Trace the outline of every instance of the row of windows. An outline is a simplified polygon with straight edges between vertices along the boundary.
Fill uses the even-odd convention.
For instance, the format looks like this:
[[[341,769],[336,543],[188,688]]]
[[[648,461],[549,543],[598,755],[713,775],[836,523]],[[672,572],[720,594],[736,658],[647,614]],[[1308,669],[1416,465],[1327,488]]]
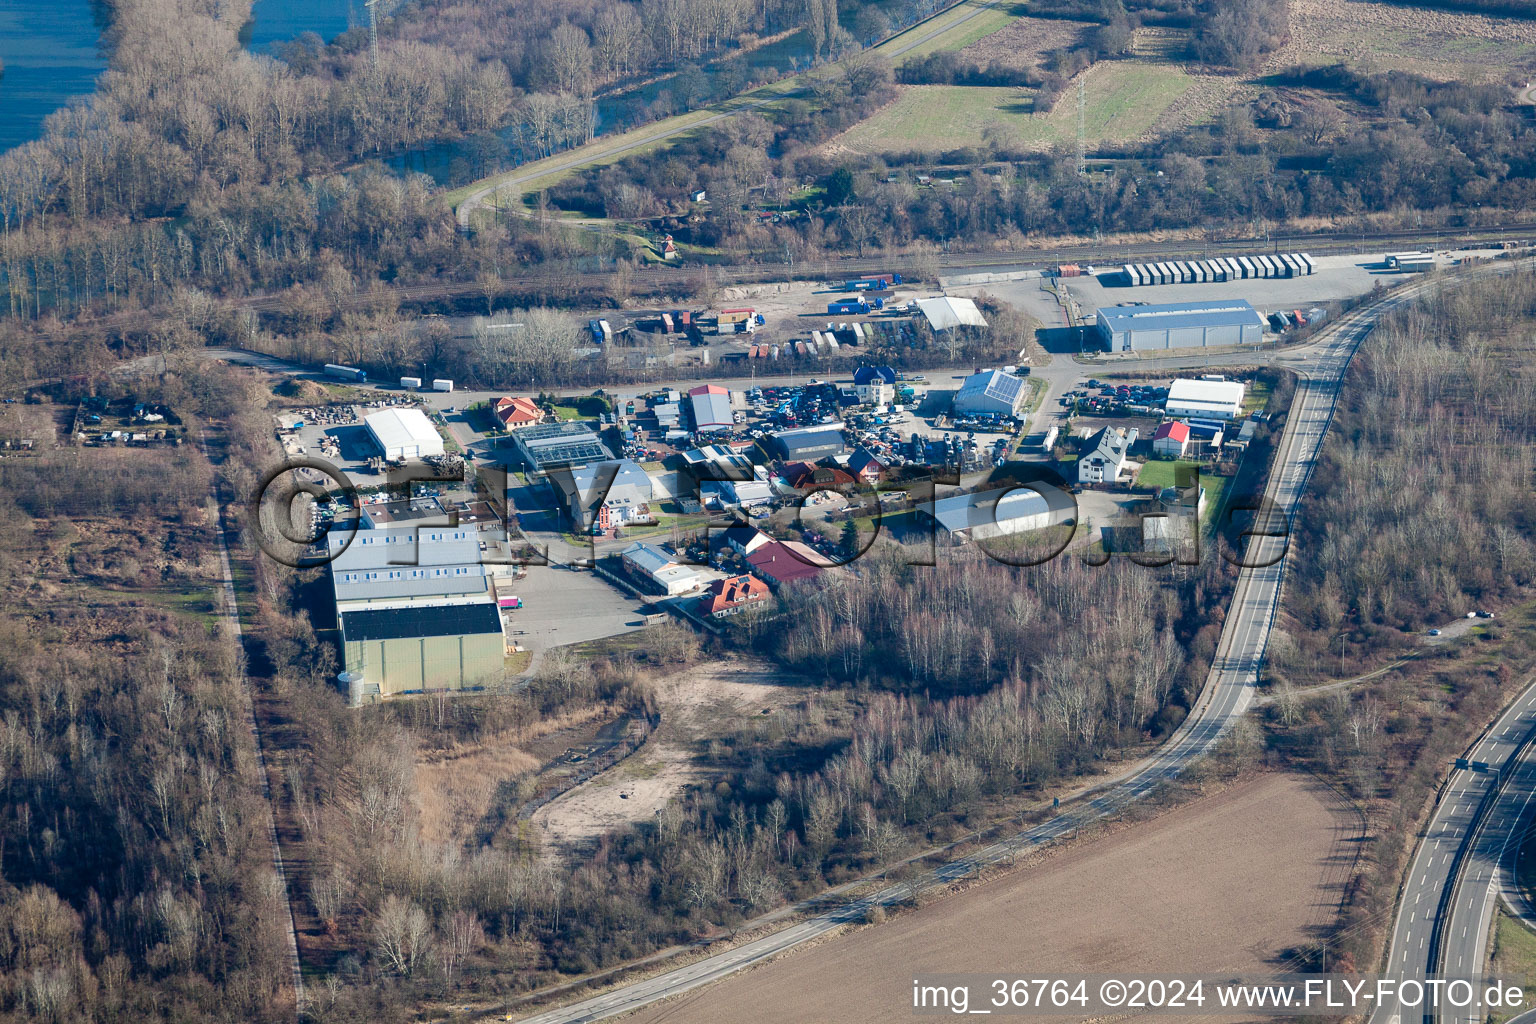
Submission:
[[[448,576],[468,576],[473,570],[469,567],[440,567],[431,569],[401,570],[384,571],[384,579],[418,579]],[[340,583],[351,583],[379,579],[381,573],[377,571],[351,572],[341,574]]]
[[[467,540],[470,535],[464,531],[457,531],[450,533],[417,533],[413,531],[362,531],[357,539],[361,544],[368,545],[379,543],[387,544],[394,543],[415,543],[419,541]]]

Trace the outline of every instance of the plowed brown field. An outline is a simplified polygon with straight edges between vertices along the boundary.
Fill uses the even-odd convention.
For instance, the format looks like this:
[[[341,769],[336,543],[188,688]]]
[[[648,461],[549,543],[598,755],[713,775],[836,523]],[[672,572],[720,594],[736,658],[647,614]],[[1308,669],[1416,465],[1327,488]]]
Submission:
[[[1190,973],[1275,970],[1281,950],[1310,942],[1335,913],[1340,893],[1354,860],[1360,820],[1327,791],[1300,776],[1266,775],[1102,840],[1082,843],[1044,861],[876,927],[864,928],[803,949],[763,967],[625,1019],[648,1024],[854,1024],[910,1018],[913,973],[1156,972]]]

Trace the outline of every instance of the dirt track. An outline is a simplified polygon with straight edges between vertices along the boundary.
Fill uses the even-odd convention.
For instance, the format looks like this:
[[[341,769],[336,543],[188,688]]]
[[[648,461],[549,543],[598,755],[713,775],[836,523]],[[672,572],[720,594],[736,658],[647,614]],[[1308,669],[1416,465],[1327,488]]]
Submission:
[[[1153,821],[1079,847],[886,924],[845,934],[708,989],[625,1018],[637,1024],[858,1024],[911,1017],[910,995],[913,972],[1055,972],[1271,970],[1281,949],[1309,941],[1332,916],[1353,858],[1359,821],[1328,792],[1299,777],[1270,774]]]
[[[802,700],[805,691],[778,685],[773,667],[752,661],[699,665],[658,685],[655,694],[663,723],[648,743],[624,762],[549,803],[531,818],[546,846],[546,854],[592,842],[605,832],[653,817],[686,786],[710,780],[712,775],[695,759],[695,753],[720,723],[734,722]]]

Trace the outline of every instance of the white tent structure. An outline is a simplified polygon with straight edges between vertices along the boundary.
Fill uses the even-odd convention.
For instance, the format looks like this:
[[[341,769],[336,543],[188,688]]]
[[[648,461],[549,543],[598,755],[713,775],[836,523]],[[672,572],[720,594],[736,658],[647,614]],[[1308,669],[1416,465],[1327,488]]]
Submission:
[[[430,456],[441,456],[446,452],[443,440],[429,419],[421,410],[412,408],[399,408],[379,411],[365,417],[364,424],[372,438],[382,451],[386,460],[422,458]]]
[[[935,332],[945,331],[961,325],[984,327],[989,326],[973,300],[966,298],[942,296],[917,300],[918,306]]]

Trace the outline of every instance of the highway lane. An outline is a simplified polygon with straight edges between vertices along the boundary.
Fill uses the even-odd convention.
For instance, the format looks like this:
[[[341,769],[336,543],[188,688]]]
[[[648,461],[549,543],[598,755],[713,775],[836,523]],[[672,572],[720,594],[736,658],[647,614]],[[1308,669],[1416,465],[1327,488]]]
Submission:
[[[1464,978],[1482,973],[1488,933],[1497,897],[1497,875],[1506,854],[1509,837],[1515,834],[1536,786],[1536,760],[1526,757],[1518,759],[1507,783],[1500,788],[1498,771],[1457,768],[1450,773],[1413,860],[1402,892],[1388,956],[1387,974],[1401,978],[1420,978],[1437,973]],[[1536,730],[1536,688],[1534,684],[1518,697],[1468,751],[1466,758],[1498,769],[1523,748]],[[1417,1012],[1386,1007],[1375,1013],[1376,1023],[1417,1017]],[[1437,935],[1436,927],[1444,914],[1444,927]],[[1459,1014],[1447,1009],[1447,1021]]]
[[[1119,778],[1095,787],[1064,813],[929,872],[910,884],[889,886],[786,928],[683,967],[526,1018],[524,1024],[583,1024],[639,1009],[656,1001],[685,993],[863,918],[870,907],[903,902],[913,891],[941,887],[1068,835],[1087,824],[1113,814],[1171,780],[1195,760],[1207,754],[1252,702],[1257,676],[1281,592],[1286,538],[1263,535],[1249,538],[1246,559],[1253,567],[1241,569],[1205,688],[1190,715],[1159,752]],[[1331,419],[1344,372],[1357,347],[1382,313],[1407,301],[1418,288],[1346,316],[1306,348],[1285,353],[1285,362],[1302,374],[1266,491],[1271,510],[1264,518],[1270,526],[1290,522],[1310,476]]]
[[[1466,977],[1482,971],[1488,932],[1497,896],[1499,872],[1511,835],[1516,834],[1536,785],[1536,770],[1527,741],[1536,733],[1536,687],[1534,683],[1510,704],[1465,755],[1467,760],[1510,769],[1508,782],[1500,788],[1498,772],[1455,768],[1448,777],[1411,863],[1399,900],[1385,967],[1387,974],[1399,978],[1422,978],[1439,973]],[[1371,1015],[1371,1024],[1399,1024],[1421,1012],[1381,1006]],[[1530,268],[1530,259],[1513,264],[1483,268],[1471,276],[1507,273]],[[1400,303],[1428,287],[1425,283],[1394,299]],[[1458,1014],[1447,1008],[1444,1020],[1449,1024]]]

